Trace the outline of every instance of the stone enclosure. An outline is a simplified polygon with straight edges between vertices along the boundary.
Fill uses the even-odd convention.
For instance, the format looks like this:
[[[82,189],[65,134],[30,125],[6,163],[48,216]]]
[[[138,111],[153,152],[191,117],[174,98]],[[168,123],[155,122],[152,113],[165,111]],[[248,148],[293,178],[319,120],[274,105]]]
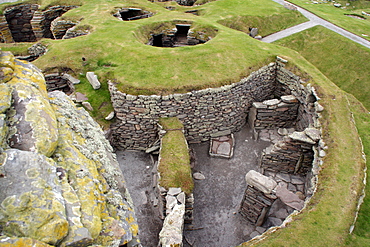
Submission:
[[[87,34],[89,30],[74,30],[74,27],[79,23],[75,21],[65,20],[60,17],[69,10],[79,7],[74,5],[68,6],[51,6],[44,10],[40,10],[38,4],[22,4],[5,8],[3,15],[0,15],[0,40],[2,43],[25,42],[34,42],[43,38],[60,39],[67,39]]]
[[[272,227],[281,225],[289,214],[295,211],[299,211],[304,207],[306,199],[311,197],[315,189],[316,181],[319,168],[320,153],[324,152],[321,137],[319,118],[319,112],[323,110],[322,106],[317,102],[319,98],[314,89],[309,84],[305,87],[299,77],[284,68],[284,63],[278,58],[277,62],[268,65],[253,73],[248,77],[234,84],[217,88],[195,91],[184,94],[140,96],[129,95],[119,92],[113,83],[108,83],[117,120],[113,127],[113,142],[116,147],[127,149],[146,150],[156,144],[159,138],[158,134],[159,130],[158,119],[162,117],[178,117],[184,125],[184,134],[189,144],[195,144],[211,140],[216,143],[210,146],[210,154],[222,144],[233,145],[232,134],[248,123],[253,130],[255,138],[265,139],[273,143],[259,155],[259,163],[255,165],[257,171],[247,178],[247,186],[238,212],[255,226],[255,231],[250,234],[250,238],[254,238]],[[225,158],[231,157],[233,153],[228,153]],[[271,185],[266,191],[266,183]]]

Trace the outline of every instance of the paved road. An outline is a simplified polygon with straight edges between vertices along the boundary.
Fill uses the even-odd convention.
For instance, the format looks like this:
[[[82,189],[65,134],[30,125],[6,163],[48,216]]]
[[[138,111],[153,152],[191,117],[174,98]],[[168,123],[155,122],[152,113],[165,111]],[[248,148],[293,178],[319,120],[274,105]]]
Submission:
[[[310,21],[294,26],[276,33],[270,35],[263,38],[262,41],[269,43],[273,42],[279,39],[285,38],[286,37],[317,25],[321,25],[351,40],[368,48],[370,48],[370,41],[363,38],[345,30],[325,20],[306,10],[295,5],[294,5],[300,13],[302,13],[305,17],[309,19]],[[272,0],[278,3],[284,5],[285,0]]]

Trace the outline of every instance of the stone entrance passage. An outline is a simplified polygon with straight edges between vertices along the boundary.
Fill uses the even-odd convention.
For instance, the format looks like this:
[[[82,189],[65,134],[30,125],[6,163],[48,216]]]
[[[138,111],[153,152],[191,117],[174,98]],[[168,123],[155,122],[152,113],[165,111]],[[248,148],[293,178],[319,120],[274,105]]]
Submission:
[[[209,147],[209,142],[190,146],[194,151],[196,161],[192,172],[202,173],[206,179],[200,180],[195,180],[193,221],[192,225],[185,225],[184,234],[184,246],[211,247],[216,247],[235,246],[250,239],[250,234],[255,230],[255,226],[238,213],[245,189],[247,186],[245,180],[245,174],[252,169],[258,171],[259,167],[258,162],[258,157],[263,149],[271,143],[263,141],[255,141],[252,136],[252,132],[248,127],[244,127],[240,132],[234,133],[235,137],[235,144],[234,155],[231,159],[219,158],[213,158],[208,155]]]

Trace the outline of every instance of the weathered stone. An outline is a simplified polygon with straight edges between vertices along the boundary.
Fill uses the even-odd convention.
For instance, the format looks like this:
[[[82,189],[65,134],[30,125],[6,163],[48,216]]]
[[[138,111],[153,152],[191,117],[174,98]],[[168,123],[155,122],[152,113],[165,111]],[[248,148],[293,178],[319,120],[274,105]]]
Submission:
[[[263,175],[260,173],[253,170],[252,170],[247,173],[245,178],[247,183],[248,184],[258,189],[264,193],[269,194],[270,194],[275,187],[276,187],[277,183],[272,179]]]
[[[115,116],[115,112],[113,110],[112,113],[111,111],[107,117],[105,117],[105,120],[112,120],[114,117]]]
[[[276,194],[281,201],[285,204],[297,210],[301,210],[302,209],[304,205],[304,201],[299,198],[300,197],[282,186],[278,185],[276,188]]]
[[[171,188],[173,187],[169,188],[169,189],[167,193],[168,195],[175,196],[181,193],[182,192],[181,188]]]
[[[205,178],[205,177],[202,173],[196,172],[193,174],[193,178],[197,180],[204,180]]]
[[[80,83],[80,80],[76,78],[75,78],[72,76],[66,73],[62,75],[62,77],[68,80],[73,84],[75,85]]]
[[[168,211],[168,213],[171,212],[171,211],[176,204],[177,206],[177,200],[175,196],[169,195],[167,193],[166,200],[166,209],[168,209],[167,213]]]
[[[88,100],[88,99],[85,94],[78,92],[75,93],[75,98],[77,103],[81,103]]]
[[[266,231],[266,228],[258,226],[257,225],[256,230],[257,232],[261,234]]]
[[[217,137],[229,135],[231,134],[231,130],[225,130],[223,131],[219,131],[211,134],[210,136],[213,137]]]
[[[320,140],[321,139],[321,135],[320,130],[319,130],[315,128],[306,128],[304,131],[304,133],[308,136],[314,141],[316,142]]]
[[[87,110],[92,111],[94,110],[90,103],[86,101],[82,102],[82,104]]]
[[[291,181],[290,176],[289,174],[283,173],[277,173],[276,175],[276,179],[280,179],[288,183]]]
[[[5,176],[0,176],[0,186],[2,191],[0,195],[1,207],[0,218],[5,219],[0,226],[7,235],[31,237],[57,246],[88,246],[94,244],[105,246],[112,246],[117,243],[124,244],[136,241],[138,228],[133,211],[133,204],[124,184],[124,180],[111,146],[105,138],[100,126],[95,122],[83,108],[76,108],[70,98],[60,91],[51,92],[48,96],[44,79],[40,71],[31,64],[12,59],[8,59],[5,63],[9,62],[9,66],[13,66],[15,76],[6,84],[13,88],[14,101],[9,109],[4,114],[0,114],[0,132],[2,137],[16,127],[20,128],[13,135],[32,132],[33,146],[26,143],[29,151],[23,151],[16,149],[9,149],[4,138],[0,139],[0,147],[6,150],[1,153]],[[31,124],[18,127],[21,118],[25,119]],[[11,129],[4,128],[3,120],[7,117]],[[55,128],[56,132],[50,132],[51,128],[48,121],[56,121],[51,126]],[[16,141],[20,148],[24,143],[24,139]],[[41,246],[35,241],[31,246]],[[24,243],[22,237],[20,244]],[[45,156],[53,157],[53,160]],[[12,243],[12,237],[8,239]],[[19,114],[25,112],[24,116]]]
[[[18,238],[16,237],[0,236],[0,247],[11,247],[15,246],[30,247],[51,247],[53,246],[36,240],[31,238],[21,237]]]
[[[185,197],[186,199],[185,194],[186,193],[182,192],[181,193],[176,196],[178,197],[176,197],[178,202],[182,204],[185,204]]]
[[[1,85],[0,83],[0,94],[1,98],[0,105],[0,114],[5,113],[5,111],[9,109],[12,103],[11,101],[12,99],[12,88],[6,84],[2,83]]]
[[[250,34],[249,35],[254,38],[256,35],[257,37],[258,32],[258,28],[251,28],[250,30]]]
[[[163,227],[159,234],[160,242],[161,246],[182,246],[183,230],[184,219],[185,209],[185,205],[183,204],[176,204],[170,214],[165,218],[163,225]]]
[[[14,73],[18,75],[12,78],[7,84],[13,88],[12,96],[14,112],[9,120],[9,126],[12,130],[9,136],[9,145],[14,148],[27,151],[36,151],[49,157],[54,151],[57,145],[58,135],[57,122],[51,106],[48,101],[46,90],[45,81],[41,72],[35,67],[32,64],[15,60],[14,63]]]
[[[288,130],[285,128],[279,128],[278,130],[278,134],[282,136],[285,136],[289,134]]]
[[[231,152],[231,147],[230,143],[226,142],[222,142],[218,147],[217,152],[216,150],[216,154],[222,155],[229,156]]]
[[[97,90],[98,89],[101,87],[101,84],[98,79],[94,72],[87,72],[86,75],[86,77],[91,85],[92,85],[93,89]]]
[[[263,101],[263,104],[269,106],[273,106],[279,104],[281,101],[278,99],[273,99],[269,100]]]
[[[52,160],[42,155],[27,151],[22,151],[14,149],[5,150],[6,156],[3,166],[4,176],[1,177],[0,189],[3,193],[0,193],[1,210],[0,217],[3,222],[10,222],[7,224],[3,225],[3,232],[10,236],[16,236],[21,237],[25,236],[53,245],[55,245],[63,239],[68,233],[68,223],[66,219],[62,189],[58,181],[56,174],[56,166]]]
[[[250,234],[250,238],[252,238],[252,239],[257,236],[261,235],[258,231],[254,231]]]
[[[307,143],[313,145],[317,142],[314,141],[308,136],[303,132],[298,132],[296,131],[289,135],[289,137],[293,139],[294,140],[295,140]]]
[[[298,101],[296,97],[292,95],[283,95],[285,96],[281,96],[281,98],[282,102],[289,103],[297,103]]]

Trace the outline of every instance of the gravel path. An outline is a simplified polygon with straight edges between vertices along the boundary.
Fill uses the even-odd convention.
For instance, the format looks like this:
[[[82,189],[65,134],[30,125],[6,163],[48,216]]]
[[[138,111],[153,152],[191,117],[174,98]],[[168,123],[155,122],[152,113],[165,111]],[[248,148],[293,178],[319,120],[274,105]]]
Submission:
[[[269,43],[273,42],[299,32],[317,25],[320,25],[329,29],[355,42],[368,48],[370,48],[370,41],[363,38],[333,24],[302,8],[296,5],[291,4],[297,7],[298,11],[304,15],[304,16],[310,20],[310,21],[303,23],[281,31],[267,36],[262,39],[262,41]],[[285,1],[281,0],[272,0],[275,2],[284,5]]]

